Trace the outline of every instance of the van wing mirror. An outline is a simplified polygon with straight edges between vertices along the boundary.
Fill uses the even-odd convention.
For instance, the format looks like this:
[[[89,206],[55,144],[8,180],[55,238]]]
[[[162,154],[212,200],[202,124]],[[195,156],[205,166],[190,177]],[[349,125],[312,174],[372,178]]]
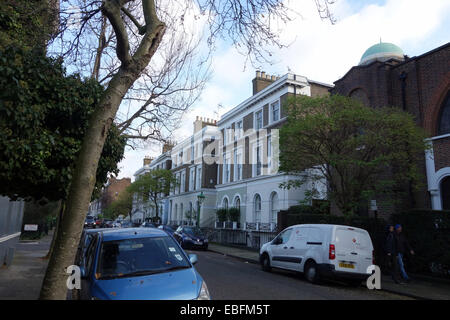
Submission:
[[[189,259],[192,265],[193,263],[193,265],[196,264],[198,262],[198,258],[196,254],[190,254],[189,257]]]
[[[80,266],[80,277],[83,279],[87,278],[86,271],[85,267],[84,266]]]

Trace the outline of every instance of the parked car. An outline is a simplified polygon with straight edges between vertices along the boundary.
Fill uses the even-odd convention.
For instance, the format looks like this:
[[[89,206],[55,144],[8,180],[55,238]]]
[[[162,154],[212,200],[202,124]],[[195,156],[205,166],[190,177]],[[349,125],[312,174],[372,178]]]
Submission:
[[[144,222],[139,226],[141,227],[152,228],[156,228],[156,225],[154,223],[150,222]]]
[[[85,220],[84,227],[87,228],[94,228],[95,226],[95,220],[93,216],[88,215]]]
[[[263,270],[268,271],[273,267],[303,272],[307,280],[313,283],[318,282],[321,278],[338,279],[344,280],[351,284],[360,285],[362,281],[369,277],[368,267],[373,264],[373,247],[371,239],[366,230],[348,226],[319,224],[293,225],[285,229],[273,240],[263,245],[260,250],[260,261]]]
[[[111,219],[103,219],[102,226],[104,228],[112,228],[113,226],[113,220]]]
[[[127,221],[122,221],[121,226],[121,228],[131,228],[132,226],[131,222]]]
[[[81,280],[81,288],[78,296],[82,299],[97,300],[120,300],[124,299],[135,300],[190,300],[194,299],[201,300],[209,300],[210,296],[205,281],[193,266],[197,261],[197,255],[187,255],[175,240],[164,231],[153,228],[131,228],[129,229],[110,229],[95,233],[86,251],[85,263],[80,266]]]
[[[77,252],[75,258],[75,265],[79,266],[84,264],[85,254],[86,256],[86,250],[95,234],[102,231],[108,230],[110,229],[102,228],[97,228],[95,229],[87,229],[83,230],[77,250]]]
[[[121,226],[121,221],[117,220],[113,222],[113,228],[120,228]]]
[[[181,244],[182,248],[189,249],[201,248],[202,249],[207,250],[208,246],[208,240],[200,228],[180,226],[173,234],[174,238]]]
[[[157,227],[159,228],[157,229],[161,229],[165,231],[169,234],[173,236],[173,235],[175,231],[173,228],[167,225],[161,225]]]
[[[99,218],[95,220],[94,228],[102,228],[103,226],[103,219],[102,219]]]

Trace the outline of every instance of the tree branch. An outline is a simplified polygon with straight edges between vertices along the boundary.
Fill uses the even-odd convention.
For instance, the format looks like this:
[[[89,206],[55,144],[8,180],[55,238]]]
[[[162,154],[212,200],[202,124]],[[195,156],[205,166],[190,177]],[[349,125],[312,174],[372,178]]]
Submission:
[[[114,30],[116,37],[117,41],[116,48],[116,53],[118,58],[124,66],[128,66],[131,62],[130,48],[129,44],[128,35],[124,23],[120,14],[121,7],[121,3],[117,1],[110,1],[105,1],[102,7],[102,11],[109,20]]]

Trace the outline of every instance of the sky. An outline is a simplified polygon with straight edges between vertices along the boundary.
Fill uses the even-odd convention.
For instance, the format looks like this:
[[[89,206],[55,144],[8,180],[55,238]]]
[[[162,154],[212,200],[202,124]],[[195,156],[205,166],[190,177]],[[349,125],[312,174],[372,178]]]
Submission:
[[[301,15],[295,15],[293,21],[282,27],[281,41],[291,44],[286,48],[274,50],[271,64],[262,65],[260,69],[268,74],[281,76],[289,72],[304,76],[311,80],[332,84],[343,76],[353,66],[358,64],[364,51],[371,46],[382,41],[396,44],[410,57],[421,55],[450,41],[450,0],[337,0],[329,7],[336,20],[335,24],[320,19],[314,0],[285,0],[286,4]],[[245,65],[245,58],[226,42],[222,42],[215,53],[212,65],[212,76],[195,105],[183,116],[181,126],[172,134],[177,142],[190,136],[193,131],[193,122],[197,115],[218,120],[220,116],[251,96],[252,92],[252,80],[255,76],[256,69],[250,65]],[[143,157],[148,156],[157,157],[161,152],[161,146],[155,144],[136,150],[126,150],[124,160],[119,164],[120,172],[118,178],[130,177],[134,180],[133,174],[143,165]]]

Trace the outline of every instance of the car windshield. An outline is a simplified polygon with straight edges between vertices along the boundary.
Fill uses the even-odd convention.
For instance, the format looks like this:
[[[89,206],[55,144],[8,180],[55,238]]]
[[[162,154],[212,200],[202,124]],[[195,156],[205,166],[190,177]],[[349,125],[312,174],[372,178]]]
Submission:
[[[196,237],[202,237],[203,235],[202,231],[200,229],[194,228],[184,228],[183,231],[188,234],[191,235],[195,236]]]
[[[99,258],[99,264],[97,270],[101,279],[109,279],[113,278],[146,275],[166,272],[179,269],[190,268],[190,264],[175,242],[169,237],[166,236],[162,237],[156,237],[103,242]]]

